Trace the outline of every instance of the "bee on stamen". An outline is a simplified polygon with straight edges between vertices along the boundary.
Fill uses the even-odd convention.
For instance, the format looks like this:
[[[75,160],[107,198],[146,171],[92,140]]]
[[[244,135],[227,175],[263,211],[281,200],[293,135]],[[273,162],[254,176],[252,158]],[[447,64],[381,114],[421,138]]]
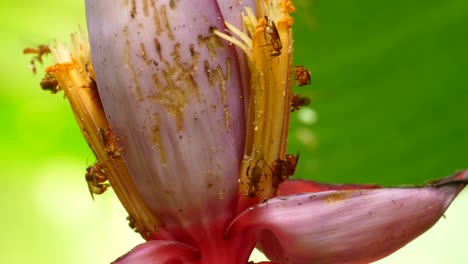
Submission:
[[[291,112],[293,112],[300,109],[300,107],[309,105],[311,101],[310,98],[297,94],[293,94],[291,100]]]
[[[46,73],[40,83],[41,88],[46,91],[50,91],[53,94],[57,93],[61,88],[60,87],[57,80],[54,75],[50,73]]]
[[[133,231],[138,232],[137,225],[136,221],[135,221],[134,217],[133,217],[130,215],[128,215],[126,219],[130,222],[128,224],[129,226]]]
[[[295,82],[295,85],[300,86],[302,86],[307,85],[311,83],[311,78],[310,80],[311,75],[310,71],[305,68],[306,67],[300,66],[295,66],[295,68],[293,74]]]
[[[94,201],[94,194],[100,195],[101,194],[105,192],[110,185],[108,183],[104,183],[107,181],[107,176],[105,175],[105,171],[102,164],[98,163],[93,164],[95,165],[89,166],[86,170],[85,179],[86,179],[91,196]]]
[[[295,171],[299,158],[299,153],[295,156],[291,154],[287,154],[286,156],[286,160],[283,160],[279,158],[276,159],[271,165],[272,175],[273,173],[272,181],[273,187],[276,188],[283,182],[295,173]]]
[[[42,64],[43,62],[42,57],[45,55],[50,53],[51,52],[48,46],[46,45],[38,45],[37,48],[26,48],[23,50],[23,54],[36,54],[30,61],[30,67],[34,75],[35,74],[37,73],[37,70],[35,62],[37,61]]]
[[[255,197],[259,191],[263,191],[260,187],[260,183],[266,179],[266,176],[263,171],[262,167],[257,164],[262,160],[260,159],[255,162],[255,166],[252,168],[248,167],[247,170],[247,177],[250,181],[249,187],[247,192],[247,196],[251,198]],[[250,170],[250,175],[249,173]]]
[[[265,42],[269,47],[270,45],[270,56],[275,57],[281,55],[282,43],[277,29],[275,24],[273,20],[271,20],[266,16],[264,17],[266,22],[264,26],[264,32]]]
[[[106,132],[103,128],[99,128],[98,132],[104,145],[106,154],[110,156],[112,159],[116,159],[121,158],[121,152],[122,148],[118,148],[117,144],[116,143],[119,139],[120,138],[115,139],[114,134],[111,129],[107,129]]]

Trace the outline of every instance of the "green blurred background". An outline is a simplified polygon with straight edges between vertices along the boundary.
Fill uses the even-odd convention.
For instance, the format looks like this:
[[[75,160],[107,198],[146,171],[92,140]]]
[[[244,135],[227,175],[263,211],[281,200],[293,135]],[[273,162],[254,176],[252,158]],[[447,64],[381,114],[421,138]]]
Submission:
[[[468,2],[464,0],[435,1],[431,0],[355,1],[296,0],[297,13],[294,27],[296,63],[307,67],[312,71],[312,85],[294,90],[313,99],[310,107],[293,114],[290,135],[290,153],[300,151],[301,158],[296,175],[326,182],[377,183],[385,185],[418,184],[430,179],[451,174],[457,169],[468,167],[468,73]],[[85,27],[84,5],[82,1],[21,0],[2,2],[0,21],[0,91],[2,127],[0,131],[1,193],[2,216],[0,222],[0,263],[108,263],[141,241],[127,226],[126,215],[111,191],[92,201],[84,179],[85,168],[95,160],[76,125],[67,101],[59,94],[53,96],[39,89],[40,74],[33,76],[28,66],[30,56],[22,56],[22,49],[59,40],[67,42],[72,31],[76,31],[78,25]],[[465,224],[468,220],[468,193],[463,193],[434,229],[381,263],[467,263],[468,257],[465,253],[468,235]],[[38,66],[39,74],[45,68]]]

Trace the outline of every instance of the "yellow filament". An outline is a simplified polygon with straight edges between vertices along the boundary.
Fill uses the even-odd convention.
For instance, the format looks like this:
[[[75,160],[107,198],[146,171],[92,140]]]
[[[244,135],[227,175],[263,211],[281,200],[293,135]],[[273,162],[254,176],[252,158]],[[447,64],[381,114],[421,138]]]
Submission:
[[[239,190],[243,195],[260,199],[272,197],[276,194],[278,183],[278,177],[275,173],[271,163],[278,159],[285,160],[288,133],[291,95],[292,49],[292,19],[289,14],[294,10],[291,1],[267,0],[256,0],[256,7],[257,12],[256,16],[248,6],[242,16],[244,33],[226,21],[226,27],[241,40],[222,34],[218,35],[244,50],[248,58],[251,77],[250,86],[250,94],[247,111],[246,142],[239,179]],[[266,20],[274,22],[279,34],[272,37],[281,41],[282,50],[274,50],[271,42],[271,35],[267,41],[265,29],[268,25]]]
[[[105,131],[110,128],[104,112],[102,106],[94,81],[94,72],[91,62],[91,57],[88,38],[83,31],[81,34],[72,34],[72,48],[74,52],[70,54],[67,48],[60,43],[56,43],[55,47],[50,47],[52,53],[57,64],[47,67],[46,72],[54,75],[69,101],[78,124],[86,140],[97,158],[99,163],[103,165],[107,177],[117,195],[131,217],[135,222],[135,228],[144,238],[149,238],[150,234],[157,232],[159,221],[146,205],[138,193],[134,185],[127,168],[122,159],[113,159],[108,156],[106,152],[106,146],[98,132],[101,129]]]
[[[252,55],[251,48],[250,49],[247,45],[233,37],[223,33],[217,30],[214,30],[213,33],[222,38],[228,41],[242,49],[247,56],[250,61],[252,59]],[[226,25],[229,29],[230,25],[231,27],[236,29],[239,32],[236,28],[226,22]],[[243,36],[243,34],[241,31],[240,34],[241,32]],[[243,38],[240,36],[239,36],[239,37]]]

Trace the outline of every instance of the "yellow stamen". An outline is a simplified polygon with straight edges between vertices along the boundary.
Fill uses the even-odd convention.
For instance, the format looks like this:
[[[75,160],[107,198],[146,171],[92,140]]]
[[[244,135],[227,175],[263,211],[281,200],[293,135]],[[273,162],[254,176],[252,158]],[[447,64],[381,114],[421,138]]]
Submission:
[[[227,29],[241,39],[232,41],[233,37],[221,33],[217,35],[240,47],[246,54],[248,59],[251,77],[250,86],[250,95],[247,110],[247,123],[246,144],[239,179],[239,190],[244,196],[260,199],[271,197],[275,195],[280,182],[284,181],[283,175],[278,172],[273,164],[277,159],[286,160],[287,139],[289,124],[290,104],[292,95],[291,90],[292,57],[293,53],[292,44],[292,33],[291,28],[293,21],[289,14],[294,11],[294,7],[290,1],[270,0],[256,0],[256,16],[248,6],[242,15],[244,32],[234,28],[231,24],[226,23]]]
[[[158,229],[159,221],[149,209],[139,195],[134,185],[127,168],[122,159],[113,157],[108,154],[110,139],[103,142],[103,136],[101,131],[110,131],[110,127],[106,118],[96,86],[94,72],[91,62],[91,56],[88,38],[84,32],[80,32],[80,34],[72,34],[72,53],[70,53],[66,47],[60,43],[56,43],[54,47],[50,47],[51,52],[55,60],[56,64],[47,68],[45,73],[54,75],[71,105],[76,119],[86,140],[97,158],[99,166],[103,167],[101,171],[105,171],[105,175],[108,179],[118,197],[129,214],[134,221],[135,228],[143,237],[148,238],[151,233],[155,233]]]

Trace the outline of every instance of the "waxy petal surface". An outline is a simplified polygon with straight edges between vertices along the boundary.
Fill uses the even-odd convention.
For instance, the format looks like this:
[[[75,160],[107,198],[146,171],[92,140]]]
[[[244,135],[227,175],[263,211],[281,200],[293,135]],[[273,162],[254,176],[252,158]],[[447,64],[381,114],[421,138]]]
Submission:
[[[240,27],[240,12],[243,7],[236,1],[221,6],[213,0],[190,1],[132,1],[86,0],[86,8],[93,63],[99,91],[104,108],[123,156],[140,194],[165,227],[175,235],[175,239],[193,244],[195,237],[205,237],[211,232],[221,232],[231,218],[237,192],[237,181],[244,142],[245,124],[240,67],[234,47],[226,45],[210,32],[212,28],[225,29],[223,14],[229,14],[230,18],[239,16],[234,22]],[[194,222],[203,226],[187,237],[183,234]],[[218,224],[214,227],[209,227],[213,220]]]
[[[314,193],[307,193],[285,197],[278,197],[264,202],[248,209],[231,224],[228,233],[234,234],[239,232],[249,234],[255,233],[262,237],[259,246],[272,261],[280,263],[368,263],[383,258],[409,242],[427,230],[440,218],[451,202],[465,185],[468,179],[468,171],[462,171],[451,177],[445,178],[420,188],[390,188],[363,190],[329,191]]]

